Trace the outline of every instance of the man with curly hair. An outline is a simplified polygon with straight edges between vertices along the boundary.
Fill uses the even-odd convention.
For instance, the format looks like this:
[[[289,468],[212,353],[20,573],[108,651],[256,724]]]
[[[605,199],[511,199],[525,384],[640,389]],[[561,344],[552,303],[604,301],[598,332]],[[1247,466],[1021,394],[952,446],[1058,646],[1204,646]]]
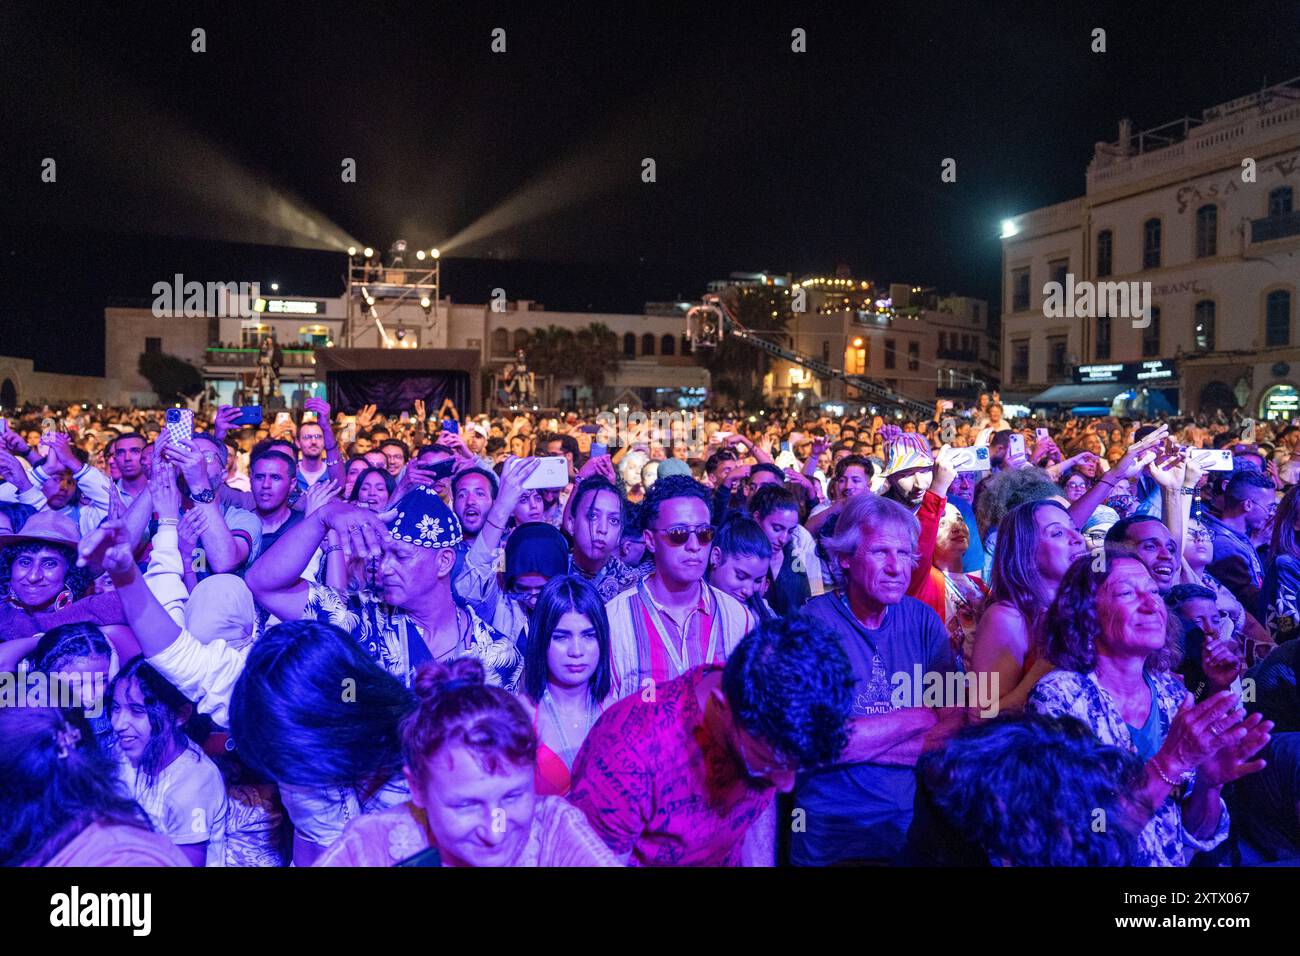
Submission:
[[[570,800],[586,813],[592,826],[615,854],[634,865],[771,865],[773,861],[775,793],[791,791],[798,771],[834,763],[847,741],[846,723],[851,709],[853,680],[849,662],[832,634],[814,621],[776,618],[757,627],[733,650],[724,668],[704,664],[644,694],[635,694],[614,705],[596,722],[575,762]]]

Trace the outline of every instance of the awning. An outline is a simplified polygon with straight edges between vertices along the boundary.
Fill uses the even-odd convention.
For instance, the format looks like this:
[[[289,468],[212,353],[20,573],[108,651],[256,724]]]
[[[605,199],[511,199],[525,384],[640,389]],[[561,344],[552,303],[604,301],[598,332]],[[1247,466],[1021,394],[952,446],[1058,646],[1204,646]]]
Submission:
[[[1110,406],[1116,396],[1133,388],[1132,384],[1116,383],[1070,384],[1055,385],[1029,399],[1027,405],[1055,405],[1072,407],[1084,405]]]

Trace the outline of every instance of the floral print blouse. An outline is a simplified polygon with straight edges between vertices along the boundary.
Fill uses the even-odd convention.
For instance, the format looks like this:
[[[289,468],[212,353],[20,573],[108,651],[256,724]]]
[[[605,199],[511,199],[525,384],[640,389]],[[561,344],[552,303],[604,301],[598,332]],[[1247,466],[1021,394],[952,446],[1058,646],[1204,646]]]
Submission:
[[[1058,669],[1044,676],[1034,688],[1026,705],[1030,712],[1051,716],[1072,716],[1085,722],[1102,742],[1136,752],[1128,727],[1112,697],[1101,685],[1095,674]],[[1195,851],[1210,851],[1226,839],[1229,831],[1229,813],[1221,799],[1219,820],[1214,835],[1207,840],[1199,839],[1182,826],[1180,802],[1171,793],[1140,833],[1137,864],[1149,866],[1184,866]],[[1156,690],[1156,705],[1159,709],[1165,736],[1187,693],[1180,681],[1170,672],[1148,672]]]

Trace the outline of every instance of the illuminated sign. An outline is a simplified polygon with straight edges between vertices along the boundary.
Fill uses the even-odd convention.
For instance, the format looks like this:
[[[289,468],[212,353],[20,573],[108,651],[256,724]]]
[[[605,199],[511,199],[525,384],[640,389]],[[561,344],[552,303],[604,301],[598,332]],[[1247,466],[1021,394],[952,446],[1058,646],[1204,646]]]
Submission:
[[[1077,366],[1074,371],[1074,381],[1078,384],[1117,383],[1131,384],[1148,383],[1158,384],[1164,382],[1172,385],[1176,380],[1176,370],[1174,362],[1160,359],[1131,363],[1114,363]]]
[[[324,313],[323,303],[315,300],[298,300],[268,299],[266,302],[265,313],[272,314],[316,315]]]

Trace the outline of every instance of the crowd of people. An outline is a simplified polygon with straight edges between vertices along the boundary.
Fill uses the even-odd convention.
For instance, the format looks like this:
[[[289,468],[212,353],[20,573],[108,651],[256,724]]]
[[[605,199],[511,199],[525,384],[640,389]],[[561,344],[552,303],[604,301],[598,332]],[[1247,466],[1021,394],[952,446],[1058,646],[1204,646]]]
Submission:
[[[513,412],[463,417],[455,407],[336,411],[320,398],[254,426],[229,405],[178,430],[163,409],[35,408],[0,423],[0,864],[11,866],[1228,865],[1300,862],[1300,426],[1235,419],[1005,418],[995,393],[962,410],[940,402],[932,418],[697,411],[656,429],[655,417]]]

